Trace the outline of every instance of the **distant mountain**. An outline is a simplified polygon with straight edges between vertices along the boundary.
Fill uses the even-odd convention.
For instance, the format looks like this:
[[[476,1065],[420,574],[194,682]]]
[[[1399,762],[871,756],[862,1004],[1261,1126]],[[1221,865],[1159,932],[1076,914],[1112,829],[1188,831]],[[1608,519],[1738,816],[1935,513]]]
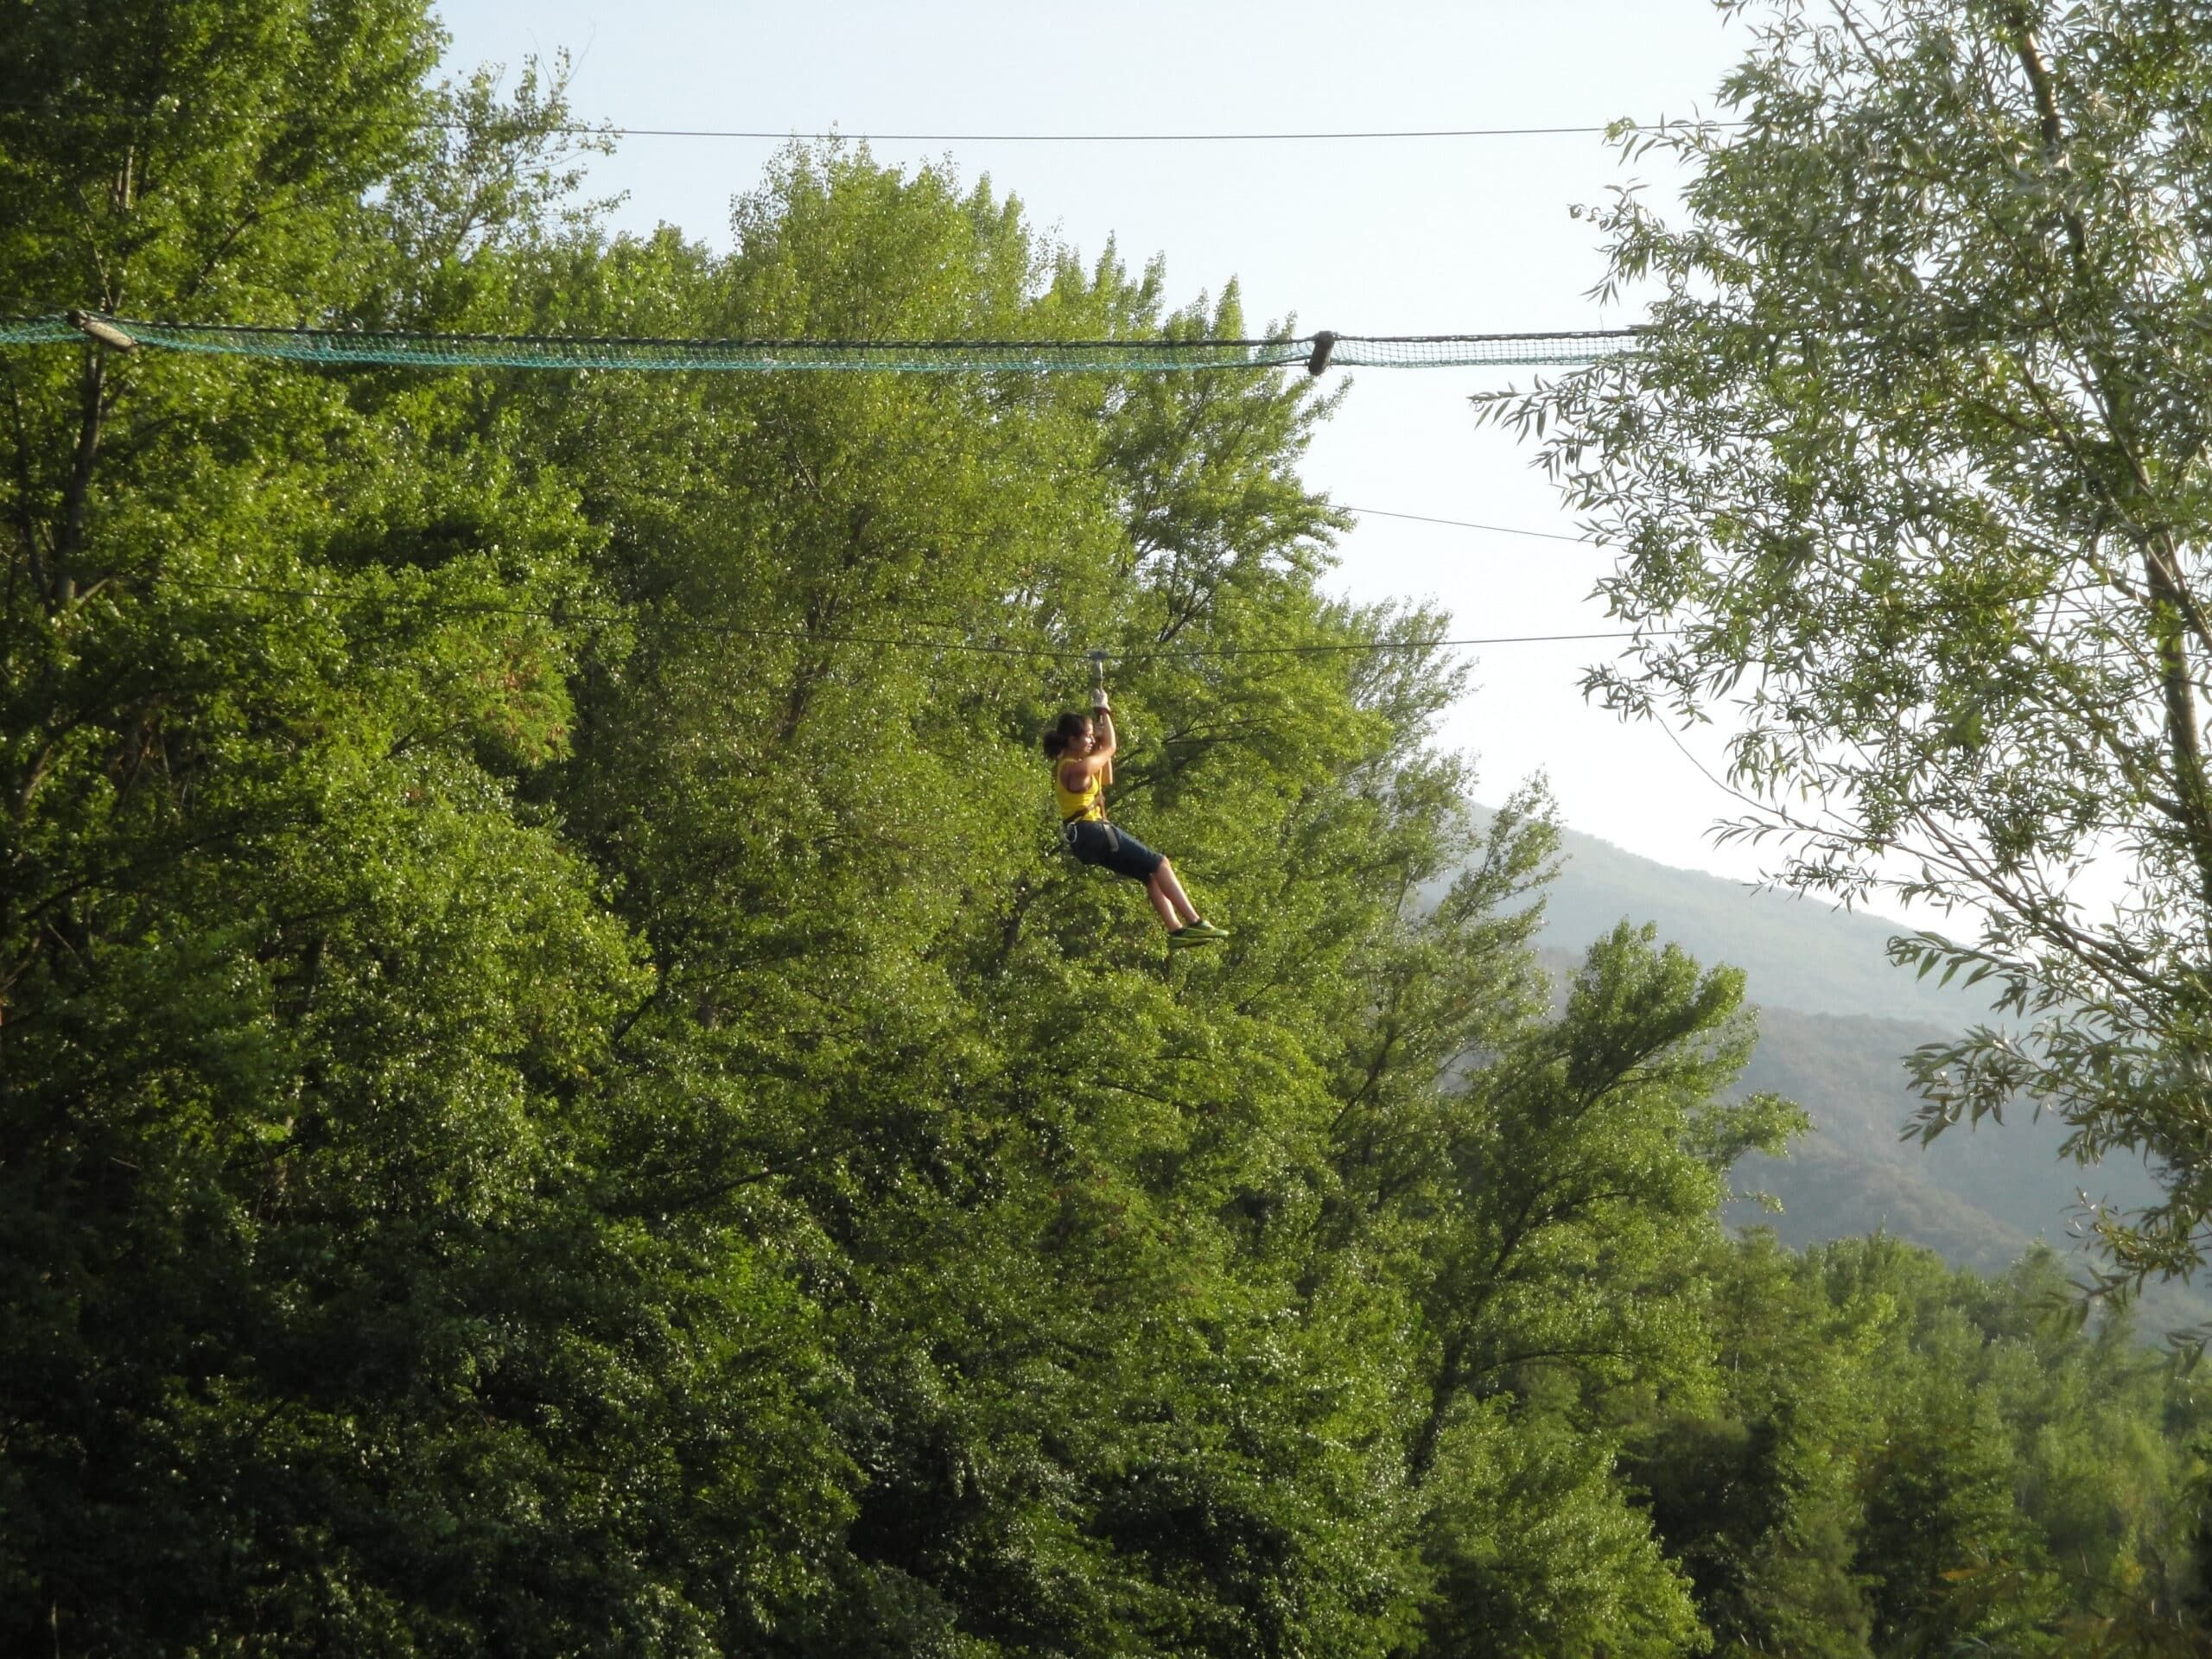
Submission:
[[[1742,1184],[1772,1192],[1785,1203],[1785,1216],[1777,1225],[1785,1236],[1829,1236],[1878,1224],[1928,1243],[1956,1262],[1985,1268],[2009,1262],[2033,1236],[2066,1245],[2081,1221],[2080,1194],[2132,1208],[2154,1200],[2157,1188],[2139,1164],[2079,1166],[2061,1154],[2065,1126],[2028,1111],[2008,1114],[2005,1123],[1948,1130],[1929,1144],[1900,1136],[1916,1103],[1900,1063],[1904,1053],[1947,1034],[1936,1027],[1858,1016],[1834,1017],[1766,1007],[1759,1010],[1759,1044],[1744,1077],[1744,1088],[1783,1094],[1807,1108],[1817,1125],[1816,1141],[1785,1163],[1758,1159],[1741,1172]],[[1853,1169],[1859,1171],[1862,1190],[1846,1199],[1844,1187]]]
[[[1892,967],[1885,954],[1889,938],[1912,930],[1881,918],[1648,860],[1586,835],[1568,831],[1563,836],[1567,870],[1548,893],[1542,944],[1578,952],[1624,917],[1657,923],[1660,935],[1707,961],[1724,961],[1745,971],[1748,998],[1762,1006],[1811,1013],[1922,1021],[1948,1027],[1968,1022],[1982,1011],[1960,990]]]
[[[1806,1107],[1816,1127],[1786,1160],[1751,1159],[1736,1173],[1739,1191],[1769,1192],[1783,1202],[1783,1214],[1768,1216],[1746,1201],[1730,1206],[1731,1222],[1768,1224],[1793,1245],[1882,1229],[1936,1249],[1954,1264],[1990,1272],[2007,1265],[2038,1236],[2064,1249],[2080,1248],[2078,1192],[2128,1207],[2149,1201],[2157,1189],[2139,1164],[2079,1166],[2060,1154],[2065,1126],[2022,1111],[1975,1130],[1953,1128],[1926,1147],[1901,1136],[1915,1106],[1902,1058],[1921,1045],[1944,1040],[1986,1013],[1973,996],[1890,965],[1885,949],[1897,925],[1639,857],[1590,836],[1566,833],[1564,871],[1548,891],[1539,943],[1554,969],[1571,971],[1590,943],[1623,920],[1656,923],[1661,939],[1677,944],[1707,965],[1726,963],[1745,971],[1747,996],[1758,1006],[1760,1039],[1742,1087],[1782,1094]],[[2212,1318],[2212,1300],[2180,1287],[2146,1298],[2145,1325],[2161,1328]]]

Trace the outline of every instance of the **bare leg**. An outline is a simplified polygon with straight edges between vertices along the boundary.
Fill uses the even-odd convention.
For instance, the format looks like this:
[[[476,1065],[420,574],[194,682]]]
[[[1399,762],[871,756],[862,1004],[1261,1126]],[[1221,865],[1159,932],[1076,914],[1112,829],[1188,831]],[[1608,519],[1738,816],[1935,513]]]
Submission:
[[[1147,894],[1170,930],[1198,920],[1199,916],[1181,886],[1169,862],[1164,859],[1147,882]]]
[[[1146,885],[1147,897],[1166,927],[1172,931],[1181,925],[1170,899],[1161,889],[1156,874],[1154,878],[1148,879]]]

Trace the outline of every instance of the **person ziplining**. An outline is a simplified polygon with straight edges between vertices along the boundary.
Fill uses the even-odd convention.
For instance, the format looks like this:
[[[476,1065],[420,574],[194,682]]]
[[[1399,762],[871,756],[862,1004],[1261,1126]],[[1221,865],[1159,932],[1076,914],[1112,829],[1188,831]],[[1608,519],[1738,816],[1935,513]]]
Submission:
[[[1166,930],[1170,947],[1185,947],[1223,940],[1229,934],[1199,917],[1166,858],[1109,823],[1104,810],[1104,789],[1113,779],[1112,760],[1118,747],[1100,663],[1091,714],[1062,713],[1043,738],[1043,749],[1052,764],[1054,789],[1065,846],[1077,861],[1145,883],[1147,896]]]

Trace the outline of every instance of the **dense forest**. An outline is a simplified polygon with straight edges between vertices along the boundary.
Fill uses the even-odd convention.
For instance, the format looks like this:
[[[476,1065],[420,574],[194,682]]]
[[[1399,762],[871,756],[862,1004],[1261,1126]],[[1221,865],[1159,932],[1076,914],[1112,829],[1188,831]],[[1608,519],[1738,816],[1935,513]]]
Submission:
[[[1554,987],[1530,944],[1556,838],[1540,791],[1481,819],[1433,723],[1460,689],[1434,613],[1344,604],[1320,585],[1341,517],[1299,480],[1300,449],[1331,407],[1302,376],[709,375],[333,369],[86,347],[0,348],[0,1649],[61,1655],[1570,1656],[2194,1653],[2204,1648],[2210,1402],[2111,1312],[2087,1318],[2048,1252],[1986,1280],[1880,1236],[1796,1252],[1717,1219],[1740,1156],[1783,1150],[1802,1114],[1731,1090],[1751,1040],[1738,976],[1624,925]],[[414,0],[40,0],[0,25],[0,308],[385,328],[672,336],[1058,339],[1245,334],[1235,292],[1174,308],[1160,268],[1077,258],[987,187],[797,147],[736,200],[734,245],[608,237],[582,199],[557,73],[440,84],[436,30]],[[1115,803],[1235,933],[1215,952],[1169,955],[1136,892],[1058,853],[1038,728],[1083,692],[1086,647],[1111,648],[1127,731]]]

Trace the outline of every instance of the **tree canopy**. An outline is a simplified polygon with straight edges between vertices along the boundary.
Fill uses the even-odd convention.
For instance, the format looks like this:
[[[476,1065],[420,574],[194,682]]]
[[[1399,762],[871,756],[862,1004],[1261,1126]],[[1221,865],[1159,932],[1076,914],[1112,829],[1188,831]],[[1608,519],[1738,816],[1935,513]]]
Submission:
[[[1800,1115],[1729,1089],[1751,1034],[1738,976],[1624,925],[1554,988],[1528,949],[1554,832],[1538,791],[1478,821],[1467,764],[1433,741],[1458,682],[1433,611],[1344,603],[1322,585],[1340,515],[1299,479],[1300,451],[1329,406],[1303,378],[469,376],[110,355],[0,353],[0,1646],[90,1654],[1665,1655],[1723,1649],[1899,1654],[1967,1637],[2056,1653],[2077,1633],[2177,1652],[2199,1632],[2196,1397],[2109,1326],[2038,1335],[2048,1262],[1990,1285],[1880,1241],[1802,1257],[1724,1235],[1715,1214],[1738,1155],[1783,1148]],[[1159,268],[1075,257],[988,187],[836,146],[792,148],[736,207],[734,247],[608,237],[581,202],[559,69],[435,86],[435,30],[411,4],[148,3],[29,9],[0,68],[0,289],[175,316],[539,332],[1084,338],[1248,333],[1235,289],[1177,308]],[[1168,956],[1130,892],[1057,855],[1036,730],[1081,678],[1023,652],[1097,645],[1123,652],[1118,812],[1173,854],[1236,938],[1212,957]]]
[[[2031,0],[1843,0],[1761,8],[1756,48],[1721,90],[1731,124],[1641,137],[1687,164],[1681,211],[1671,221],[1628,190],[1599,213],[1611,291],[1657,294],[1641,348],[1484,410],[1531,436],[1567,498],[1624,556],[1600,589],[1615,613],[1649,632],[1590,687],[1629,714],[1726,726],[1729,779],[1751,807],[1738,830],[1783,837],[1786,884],[1849,900],[1885,891],[1957,921],[1894,947],[1904,963],[1985,981],[2005,1020],[1916,1057],[1927,1134],[2024,1101],[2065,1115],[2079,1156],[2147,1156],[2170,1196],[2150,1211],[2099,1222],[2121,1279],[2196,1268],[2212,1201],[2204,1146],[2212,926],[2212,791],[2206,779],[2205,465],[2207,143],[2212,141],[2212,28],[2199,9],[2150,0],[2063,6]]]

